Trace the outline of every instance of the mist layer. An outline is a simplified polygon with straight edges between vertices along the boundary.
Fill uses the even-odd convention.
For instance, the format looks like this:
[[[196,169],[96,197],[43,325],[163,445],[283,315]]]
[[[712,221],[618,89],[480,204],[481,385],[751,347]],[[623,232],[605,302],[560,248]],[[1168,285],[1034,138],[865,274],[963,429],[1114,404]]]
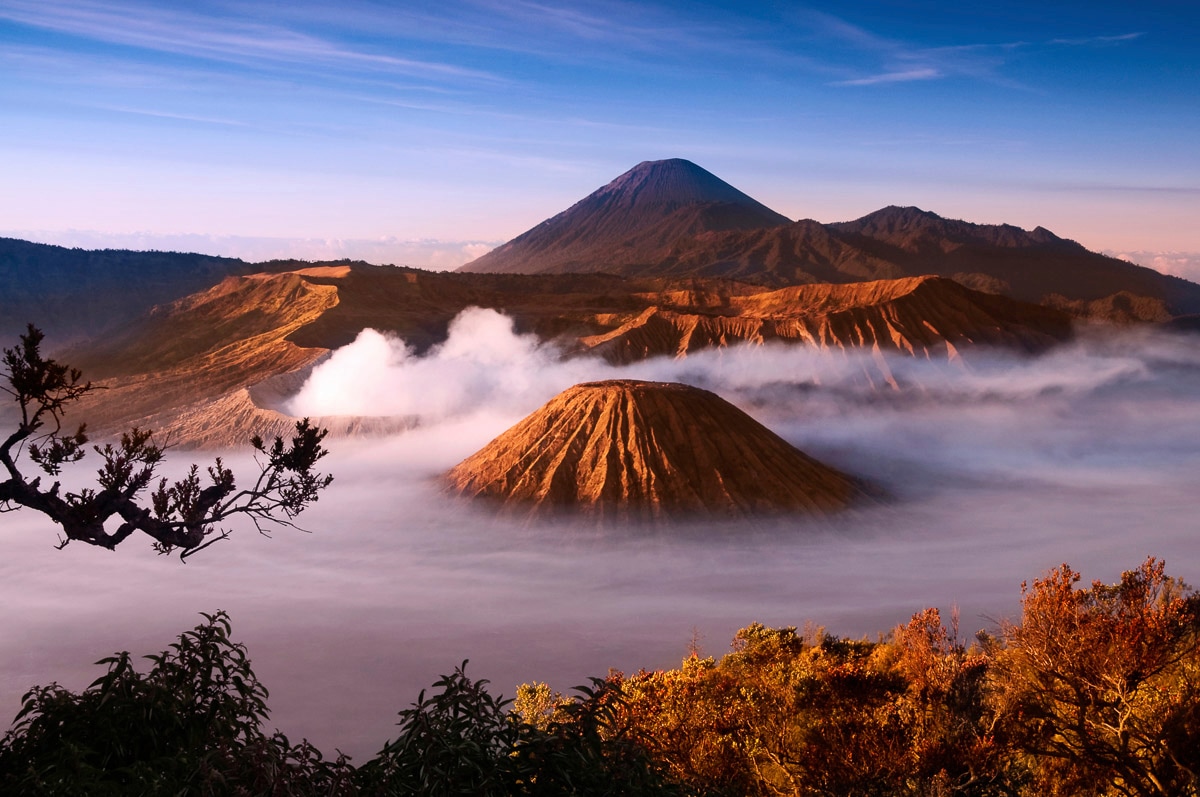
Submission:
[[[117,554],[76,546],[54,551],[54,528],[29,512],[0,516],[0,591],[5,599],[0,647],[0,714],[15,714],[21,692],[52,679],[80,689],[99,673],[90,663],[116,650],[153,653],[199,621],[198,612],[226,608],[271,694],[272,722],[290,736],[365,758],[391,736],[396,714],[437,677],[469,657],[468,673],[510,696],[519,681],[548,680],[561,691],[612,668],[675,667],[696,631],[706,653],[721,654],[735,630],[752,622],[797,626],[811,620],[842,636],[875,635],[928,606],[958,607],[968,634],[1018,610],[1019,584],[1066,560],[1090,578],[1112,580],[1150,554],[1166,558],[1169,572],[1200,582],[1200,547],[1195,520],[1200,483],[1200,349],[1195,338],[1148,333],[1090,335],[1035,359],[977,352],[952,363],[781,347],[730,349],[618,369],[590,360],[562,361],[557,351],[514,333],[505,317],[479,309],[457,320],[445,345],[417,358],[401,342],[370,332],[330,358],[295,401],[306,413],[416,414],[421,426],[394,438],[334,442],[327,463],[337,482],[302,522],[311,534],[282,530],[271,540],[246,529],[183,566],[131,541]],[[810,455],[881,485],[895,500],[832,520],[679,526],[650,531],[566,523],[518,524],[443,494],[438,476],[571,383],[617,376],[686,382],[715,391]],[[182,471],[188,457],[180,452],[170,466]],[[249,462],[228,454],[241,473]]]

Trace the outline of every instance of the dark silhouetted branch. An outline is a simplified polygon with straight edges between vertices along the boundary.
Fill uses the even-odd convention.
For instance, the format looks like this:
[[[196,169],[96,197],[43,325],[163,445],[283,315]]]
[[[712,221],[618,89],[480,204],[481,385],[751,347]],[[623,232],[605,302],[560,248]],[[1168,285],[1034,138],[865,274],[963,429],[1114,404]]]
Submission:
[[[81,425],[72,433],[63,433],[63,417],[68,407],[95,387],[83,380],[79,371],[41,356],[42,333],[31,324],[18,347],[4,350],[4,383],[0,386],[20,407],[18,427],[0,445],[0,464],[7,479],[0,481],[0,512],[25,507],[42,513],[62,527],[61,548],[73,540],[112,549],[139,531],[151,537],[158,552],[169,553],[179,548],[182,559],[231,534],[222,524],[238,515],[248,517],[260,532],[266,533],[266,523],[294,527],[293,519],[316,500],[333,478],[316,470],[317,462],[327,454],[322,444],[328,431],[312,426],[307,418],[297,422],[290,443],[278,436],[269,445],[256,435],[252,440],[259,471],[251,487],[238,489],[233,472],[218,457],[201,478],[199,466],[193,465],[185,477],[172,483],[164,477],[148,495],[148,505],[142,501],[164,457],[164,447],[155,443],[151,431],[135,428],[122,435],[120,441],[91,447],[101,460],[94,485],[75,492],[63,491],[58,481],[44,491],[40,476],[29,480],[19,466],[23,454],[47,475],[60,476],[63,465],[79,461],[86,455],[86,425]]]

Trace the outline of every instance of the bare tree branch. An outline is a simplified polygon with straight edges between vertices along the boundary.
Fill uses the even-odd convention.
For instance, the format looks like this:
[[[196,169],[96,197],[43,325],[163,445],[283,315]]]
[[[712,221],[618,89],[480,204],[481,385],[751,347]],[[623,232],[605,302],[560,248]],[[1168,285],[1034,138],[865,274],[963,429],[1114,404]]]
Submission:
[[[218,457],[201,478],[199,466],[193,465],[185,477],[173,482],[163,477],[142,501],[164,457],[164,447],[155,443],[151,431],[135,428],[122,435],[120,441],[91,447],[101,460],[94,486],[63,492],[59,481],[42,490],[40,476],[29,480],[20,468],[23,454],[48,476],[59,476],[63,465],[81,460],[87,453],[86,425],[80,425],[74,433],[63,433],[63,418],[70,405],[95,388],[75,369],[41,356],[42,333],[31,324],[18,347],[3,350],[4,382],[0,386],[19,406],[21,416],[16,429],[0,445],[0,477],[0,512],[25,507],[42,513],[62,527],[61,548],[73,540],[112,549],[138,531],[149,535],[160,554],[180,550],[181,559],[231,535],[221,524],[236,516],[246,516],[264,533],[264,523],[294,527],[293,519],[316,500],[333,478],[316,470],[316,463],[328,453],[322,444],[328,430],[314,428],[307,418],[297,422],[290,443],[278,436],[269,445],[257,436],[252,439],[259,471],[251,487],[238,490],[233,472]]]

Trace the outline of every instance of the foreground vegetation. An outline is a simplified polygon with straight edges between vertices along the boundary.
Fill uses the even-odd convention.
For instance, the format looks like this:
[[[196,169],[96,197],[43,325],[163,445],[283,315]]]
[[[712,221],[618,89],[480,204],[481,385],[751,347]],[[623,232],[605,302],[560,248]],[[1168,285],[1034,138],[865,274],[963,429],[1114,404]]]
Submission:
[[[0,746],[0,794],[469,795],[1196,795],[1200,787],[1200,598],[1151,558],[1114,584],[1079,585],[1079,575],[1065,565],[1023,589],[1023,616],[967,643],[930,608],[879,641],[850,641],[815,630],[750,626],[737,633],[731,653],[718,660],[690,655],[677,670],[609,675],[567,699],[540,683],[521,686],[515,702],[495,698],[461,666],[400,713],[398,736],[360,766],[265,730],[267,691],[254,675],[245,648],[231,639],[229,617],[216,612],[137,672],[128,652],[101,660],[107,671],[80,694],[54,684],[33,688]]]

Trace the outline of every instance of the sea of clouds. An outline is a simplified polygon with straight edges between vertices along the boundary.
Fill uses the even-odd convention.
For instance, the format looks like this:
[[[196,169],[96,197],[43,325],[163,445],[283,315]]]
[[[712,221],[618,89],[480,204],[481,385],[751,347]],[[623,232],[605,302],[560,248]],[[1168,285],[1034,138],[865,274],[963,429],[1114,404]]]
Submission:
[[[1194,252],[1175,251],[1159,252],[1139,250],[1104,250],[1103,254],[1151,268],[1161,273],[1181,277],[1194,282],[1200,281],[1200,253]]]
[[[135,539],[113,554],[75,544],[56,552],[54,527],[28,511],[0,516],[0,580],[6,622],[0,642],[0,713],[14,713],[23,690],[54,679],[80,689],[98,674],[90,663],[112,651],[157,652],[207,611],[226,608],[271,694],[272,722],[294,738],[307,736],[329,753],[337,746],[362,760],[392,735],[395,714],[435,679],[469,657],[468,673],[510,696],[519,681],[548,680],[561,691],[607,671],[676,666],[697,632],[704,652],[721,655],[735,630],[755,621],[778,625],[820,624],[840,636],[875,636],[927,606],[958,607],[966,635],[1019,612],[1020,584],[1065,561],[1092,578],[1110,581],[1151,554],[1166,559],[1169,572],[1200,584],[1200,338],[1141,330],[1092,332],[1035,358],[975,350],[952,362],[772,346],[726,349],[618,368],[594,359],[563,360],[556,349],[515,333],[509,320],[495,311],[472,309],[455,321],[445,343],[417,357],[402,341],[368,330],[317,368],[289,408],[299,414],[400,414],[418,417],[419,427],[396,437],[331,441],[326,465],[337,481],[301,522],[312,534],[283,529],[269,540],[246,528],[185,564],[156,556]],[[504,521],[444,494],[437,476],[572,383],[615,377],[683,381],[718,392],[806,452],[879,485],[892,499],[836,517],[751,524],[712,523],[652,530]],[[227,454],[239,473],[253,469],[247,454]],[[167,467],[181,472],[189,455],[176,452]]]
[[[379,265],[411,266],[433,270],[452,270],[485,254],[501,242],[495,241],[451,241],[435,239],[410,239],[388,236],[369,238],[295,238],[184,233],[168,234],[151,232],[107,233],[84,230],[0,230],[0,235],[41,243],[87,249],[119,249],[185,252],[236,258],[252,263],[292,259],[316,262],[349,259]]]

